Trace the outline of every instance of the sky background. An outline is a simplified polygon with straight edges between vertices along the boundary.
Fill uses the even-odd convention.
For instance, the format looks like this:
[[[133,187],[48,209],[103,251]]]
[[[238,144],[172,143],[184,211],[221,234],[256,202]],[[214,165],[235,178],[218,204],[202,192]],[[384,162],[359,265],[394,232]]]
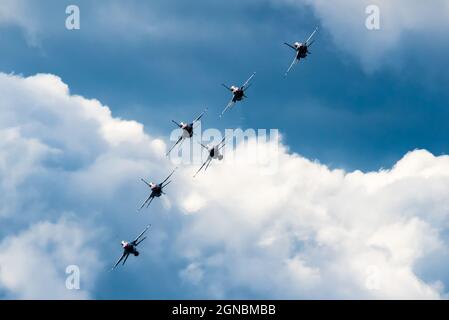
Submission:
[[[449,102],[448,43],[449,5],[444,1],[434,1],[431,5],[416,1],[313,1],[303,0],[191,1],[51,1],[1,0],[0,9],[1,130],[4,142],[1,150],[3,184],[0,239],[0,297],[11,298],[285,298],[445,298],[448,284],[446,241],[448,178],[443,168],[447,168]],[[150,211],[138,216],[134,211],[147,192],[137,179],[151,174],[153,179],[163,179],[173,167],[162,157],[172,129],[171,119],[189,121],[207,106],[209,110],[202,128],[278,128],[282,136],[279,176],[264,178],[242,166],[221,168],[198,184],[190,182],[191,172],[179,172],[177,183],[169,187],[173,197],[157,202]],[[133,238],[150,221],[153,226],[143,249],[146,253],[112,274],[107,269],[120,254],[119,241]],[[316,26],[320,27],[311,55],[297,66],[285,80],[283,76],[292,59],[292,51],[282,43],[305,40]],[[220,83],[241,84],[256,70],[257,75],[246,99],[219,120],[218,115],[231,98]],[[59,288],[67,260],[82,266],[82,289],[76,293]],[[26,259],[29,243],[42,243],[37,252],[48,254],[47,273],[32,272],[32,264],[39,268],[43,258],[37,257],[29,268],[12,273]],[[395,288],[367,290],[364,275],[374,269],[398,281]],[[65,27],[65,8],[72,3],[81,9],[81,30],[68,31]],[[365,28],[365,7],[371,3],[380,6],[380,30],[372,31]],[[364,256],[365,249],[348,246],[359,237],[376,248],[385,246],[391,257]],[[359,282],[337,271],[358,258],[363,266],[351,265],[361,273]],[[241,170],[243,174],[236,179],[237,186],[252,181],[240,190],[230,181],[220,180]],[[241,229],[231,226],[241,220],[252,223]],[[292,232],[289,239],[274,241],[285,231]],[[54,282],[54,289],[47,293],[41,284]],[[232,242],[224,231],[241,233]],[[284,223],[270,230],[272,220]],[[266,181],[277,189],[260,186]],[[280,274],[266,282],[271,273]],[[8,265],[8,255],[16,256]],[[411,243],[400,243],[401,237]],[[259,200],[266,191],[267,199]]]

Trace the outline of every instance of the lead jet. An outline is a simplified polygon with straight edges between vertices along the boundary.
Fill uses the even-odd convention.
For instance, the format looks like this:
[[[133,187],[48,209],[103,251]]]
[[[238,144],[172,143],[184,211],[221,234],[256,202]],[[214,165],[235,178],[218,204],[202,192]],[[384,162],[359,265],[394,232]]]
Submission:
[[[155,197],[158,198],[163,194],[165,194],[163,190],[170,182],[171,184],[171,180],[167,182],[167,181],[173,174],[176,170],[176,167],[172,172],[165,180],[158,184],[151,182],[149,183],[143,179],[141,179],[151,190],[151,192],[149,196],[142,205],[139,210],[139,211],[146,205],[147,209]]]
[[[251,76],[243,85],[239,87],[234,85],[230,87],[229,88],[226,84],[222,84],[225,88],[229,90],[233,95],[231,100],[222,112],[220,116],[220,119],[228,109],[233,107],[236,103],[236,102],[241,101],[245,98],[247,98],[245,91],[251,86],[250,82],[252,79],[256,74],[256,72],[254,72]]]
[[[202,147],[208,151],[208,156],[207,160],[206,160],[195,174],[194,177],[202,170],[204,166],[206,166],[204,170],[205,172],[213,159],[218,159],[220,162],[223,158],[222,152],[221,154],[220,151],[225,145],[225,141],[226,137],[224,137],[220,143],[214,146],[206,146],[202,144],[201,145]]]
[[[137,247],[140,243],[146,239],[146,237],[141,238],[151,225],[148,225],[138,237],[134,240],[130,242],[122,241],[121,240],[121,245],[123,249],[123,253],[112,269],[113,270],[119,265],[122,260],[123,260],[123,265],[125,264],[130,254],[132,254],[137,257],[138,255],[139,257],[139,251],[137,251]]]
[[[194,120],[190,123],[182,123],[184,122],[179,123],[173,120],[171,121],[175,124],[180,128],[182,129],[182,133],[178,140],[177,141],[167,153],[166,156],[168,156],[173,149],[180,143],[184,141],[185,139],[190,138],[193,136],[194,132],[194,127],[195,123],[199,121],[204,115],[207,111],[207,107],[201,115],[200,115]]]
[[[309,47],[313,44],[315,40],[312,40],[313,37],[318,30],[318,26],[312,33],[309,37],[304,43],[298,42],[296,42],[292,45],[288,43],[283,43],[286,45],[296,51],[296,53],[293,61],[288,69],[285,74],[285,78],[286,77],[292,68],[302,59],[306,58],[309,53],[310,55]]]

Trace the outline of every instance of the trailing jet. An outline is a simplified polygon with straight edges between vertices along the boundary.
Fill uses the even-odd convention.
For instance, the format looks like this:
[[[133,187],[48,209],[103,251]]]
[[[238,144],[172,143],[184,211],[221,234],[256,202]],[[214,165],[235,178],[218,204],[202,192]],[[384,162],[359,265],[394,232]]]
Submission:
[[[121,241],[121,245],[123,249],[123,253],[112,269],[113,270],[123,261],[122,265],[124,265],[126,262],[130,254],[132,254],[137,257],[138,255],[139,257],[139,251],[137,251],[137,247],[140,243],[146,239],[146,237],[141,238],[151,225],[148,225],[135,240],[131,241],[132,242]]]

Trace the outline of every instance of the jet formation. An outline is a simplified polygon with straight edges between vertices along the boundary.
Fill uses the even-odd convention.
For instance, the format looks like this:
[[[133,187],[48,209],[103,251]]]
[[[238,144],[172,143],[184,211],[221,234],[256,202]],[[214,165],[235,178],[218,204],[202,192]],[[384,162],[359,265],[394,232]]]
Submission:
[[[247,98],[246,92],[252,85],[252,80],[257,75],[255,71],[242,85],[238,86],[235,85],[229,86],[222,84],[232,95],[231,99],[219,116],[221,119],[226,112],[234,107],[237,102],[240,102]],[[297,63],[302,59],[304,59],[311,53],[309,49],[315,40],[313,39],[318,30],[318,26],[304,42],[283,43],[295,51],[294,59],[284,75],[285,78]],[[166,156],[169,156],[176,146],[180,146],[186,139],[192,139],[195,134],[195,125],[207,114],[207,108],[192,121],[188,123],[172,121],[176,126],[182,130],[181,134],[175,144],[167,151]],[[139,252],[137,248],[147,237],[143,235],[151,228],[149,224],[133,241],[129,242],[125,241],[121,241],[121,245],[123,252],[119,259],[113,267],[113,271],[121,262],[123,266],[130,255],[139,256]],[[178,168],[175,168],[161,183],[148,182],[142,178],[141,181],[150,189],[150,193],[144,202],[138,210],[141,211],[144,207],[148,208],[154,199],[160,197],[165,194],[164,188],[168,186],[173,180],[169,180]],[[207,158],[196,172],[193,177],[196,177],[202,170],[206,171],[214,159],[220,161],[224,158],[222,150],[226,144],[226,136],[217,145],[205,145],[201,142],[199,142],[203,149],[207,151]]]

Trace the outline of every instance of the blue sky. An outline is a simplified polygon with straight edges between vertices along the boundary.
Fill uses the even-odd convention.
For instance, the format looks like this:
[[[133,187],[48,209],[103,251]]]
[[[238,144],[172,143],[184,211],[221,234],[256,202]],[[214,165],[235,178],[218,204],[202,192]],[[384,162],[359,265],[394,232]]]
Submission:
[[[128,119],[138,119],[153,132],[166,135],[171,129],[168,120],[172,118],[190,118],[193,110],[201,110],[205,104],[216,114],[226,104],[228,97],[220,83],[241,83],[255,70],[258,74],[248,102],[221,123],[212,115],[207,124],[214,127],[219,125],[258,128],[279,128],[292,150],[335,167],[367,169],[371,170],[391,166],[404,152],[418,148],[425,148],[437,154],[448,152],[445,142],[449,133],[445,125],[448,75],[443,63],[448,44],[409,32],[391,54],[382,55],[379,67],[368,73],[363,70],[363,65],[335,44],[329,30],[322,28],[310,58],[285,80],[281,77],[291,59],[291,52],[281,43],[302,39],[320,22],[311,7],[303,6],[295,8],[264,2],[247,1],[236,6],[215,2],[181,4],[177,1],[169,1],[163,4],[143,4],[133,1],[128,4],[129,17],[136,13],[136,21],[126,21],[126,17],[119,17],[112,0],[100,6],[77,1],[82,11],[82,28],[78,31],[66,31],[61,14],[69,2],[48,1],[32,10],[41,25],[37,35],[38,47],[31,47],[18,27],[3,27],[1,70],[29,75],[44,71],[61,76],[74,93],[97,98],[111,108],[115,115]],[[416,42],[430,46],[414,55]],[[156,29],[146,33],[147,25]]]
[[[206,106],[210,109],[202,127],[227,128],[279,128],[288,152],[325,165],[331,175],[333,169],[375,171],[395,165],[407,152],[423,148],[437,157],[448,153],[448,67],[446,61],[449,49],[443,30],[447,30],[446,10],[425,9],[416,1],[406,9],[380,1],[339,1],[334,6],[318,1],[313,5],[308,1],[165,1],[104,1],[100,4],[89,1],[46,1],[18,1],[18,8],[10,0],[0,5],[0,72],[28,77],[42,72],[60,77],[73,94],[99,101],[110,108],[113,117],[136,121],[144,125],[145,134],[167,141],[173,128],[170,119],[189,121]],[[214,247],[198,245],[206,262],[191,254],[179,255],[184,237],[190,238],[185,225],[199,231],[205,222],[197,220],[194,224],[175,203],[177,198],[169,205],[156,204],[151,220],[155,230],[145,249],[154,249],[145,263],[132,259],[125,269],[119,269],[115,274],[96,272],[95,286],[89,289],[89,298],[185,298],[224,297],[229,298],[312,297],[365,297],[357,289],[346,296],[321,285],[305,291],[282,292],[281,278],[265,289],[256,284],[258,278],[241,283],[220,276],[224,269],[205,267],[210,261]],[[64,145],[64,157],[45,159],[45,167],[61,169],[51,177],[31,176],[30,189],[18,189],[18,194],[28,190],[43,204],[40,208],[28,208],[29,216],[8,215],[6,220],[15,232],[0,231],[2,237],[17,235],[44,219],[59,224],[59,217],[68,215],[77,221],[82,220],[80,229],[88,234],[99,225],[104,234],[95,249],[102,264],[110,258],[112,263],[121,249],[108,244],[126,236],[131,239],[148,221],[148,216],[135,216],[133,207],[142,200],[142,188],[127,181],[104,198],[105,202],[65,190],[57,181],[69,172],[82,168],[110,148],[99,142],[80,153],[61,137],[55,145]],[[292,52],[282,43],[304,40],[316,26],[321,27],[311,53],[285,80],[283,75],[292,58]],[[220,121],[218,115],[231,97],[220,83],[242,84],[254,70],[258,73],[249,92],[249,99],[232,110]],[[311,248],[318,240],[309,235],[299,250],[304,256],[310,254],[306,276],[311,282],[328,252],[314,253]],[[445,281],[446,275],[435,271],[446,267],[447,260],[435,259],[433,266],[415,264],[417,277],[426,282]],[[364,26],[366,4],[377,3],[381,9],[381,30],[369,31]],[[65,7],[76,3],[81,9],[81,30],[71,31],[65,29]],[[224,259],[236,259],[235,267],[253,258],[250,248],[237,254],[223,254]],[[151,172],[161,179],[169,170],[155,170],[160,158],[151,152]],[[65,134],[89,138],[89,129],[77,131],[78,122],[74,119],[72,130]],[[406,215],[411,230],[427,230],[426,226]],[[211,282],[207,287],[197,283],[195,276]],[[228,272],[226,276],[236,279],[244,275]],[[189,270],[190,277],[182,277],[182,270]],[[121,171],[141,173],[140,168]],[[223,263],[228,268],[235,262],[228,260]],[[246,194],[254,202],[259,202],[256,196]],[[264,259],[267,253],[260,253],[257,259]],[[357,285],[348,284],[349,293]],[[22,297],[17,292],[6,297]],[[432,227],[437,220],[426,221]],[[447,238],[442,231],[441,242]],[[397,220],[403,219],[402,210]],[[303,263],[291,258],[292,263]],[[273,261],[274,271],[279,266]],[[234,284],[226,287],[227,280]],[[187,196],[181,192],[176,197]]]

